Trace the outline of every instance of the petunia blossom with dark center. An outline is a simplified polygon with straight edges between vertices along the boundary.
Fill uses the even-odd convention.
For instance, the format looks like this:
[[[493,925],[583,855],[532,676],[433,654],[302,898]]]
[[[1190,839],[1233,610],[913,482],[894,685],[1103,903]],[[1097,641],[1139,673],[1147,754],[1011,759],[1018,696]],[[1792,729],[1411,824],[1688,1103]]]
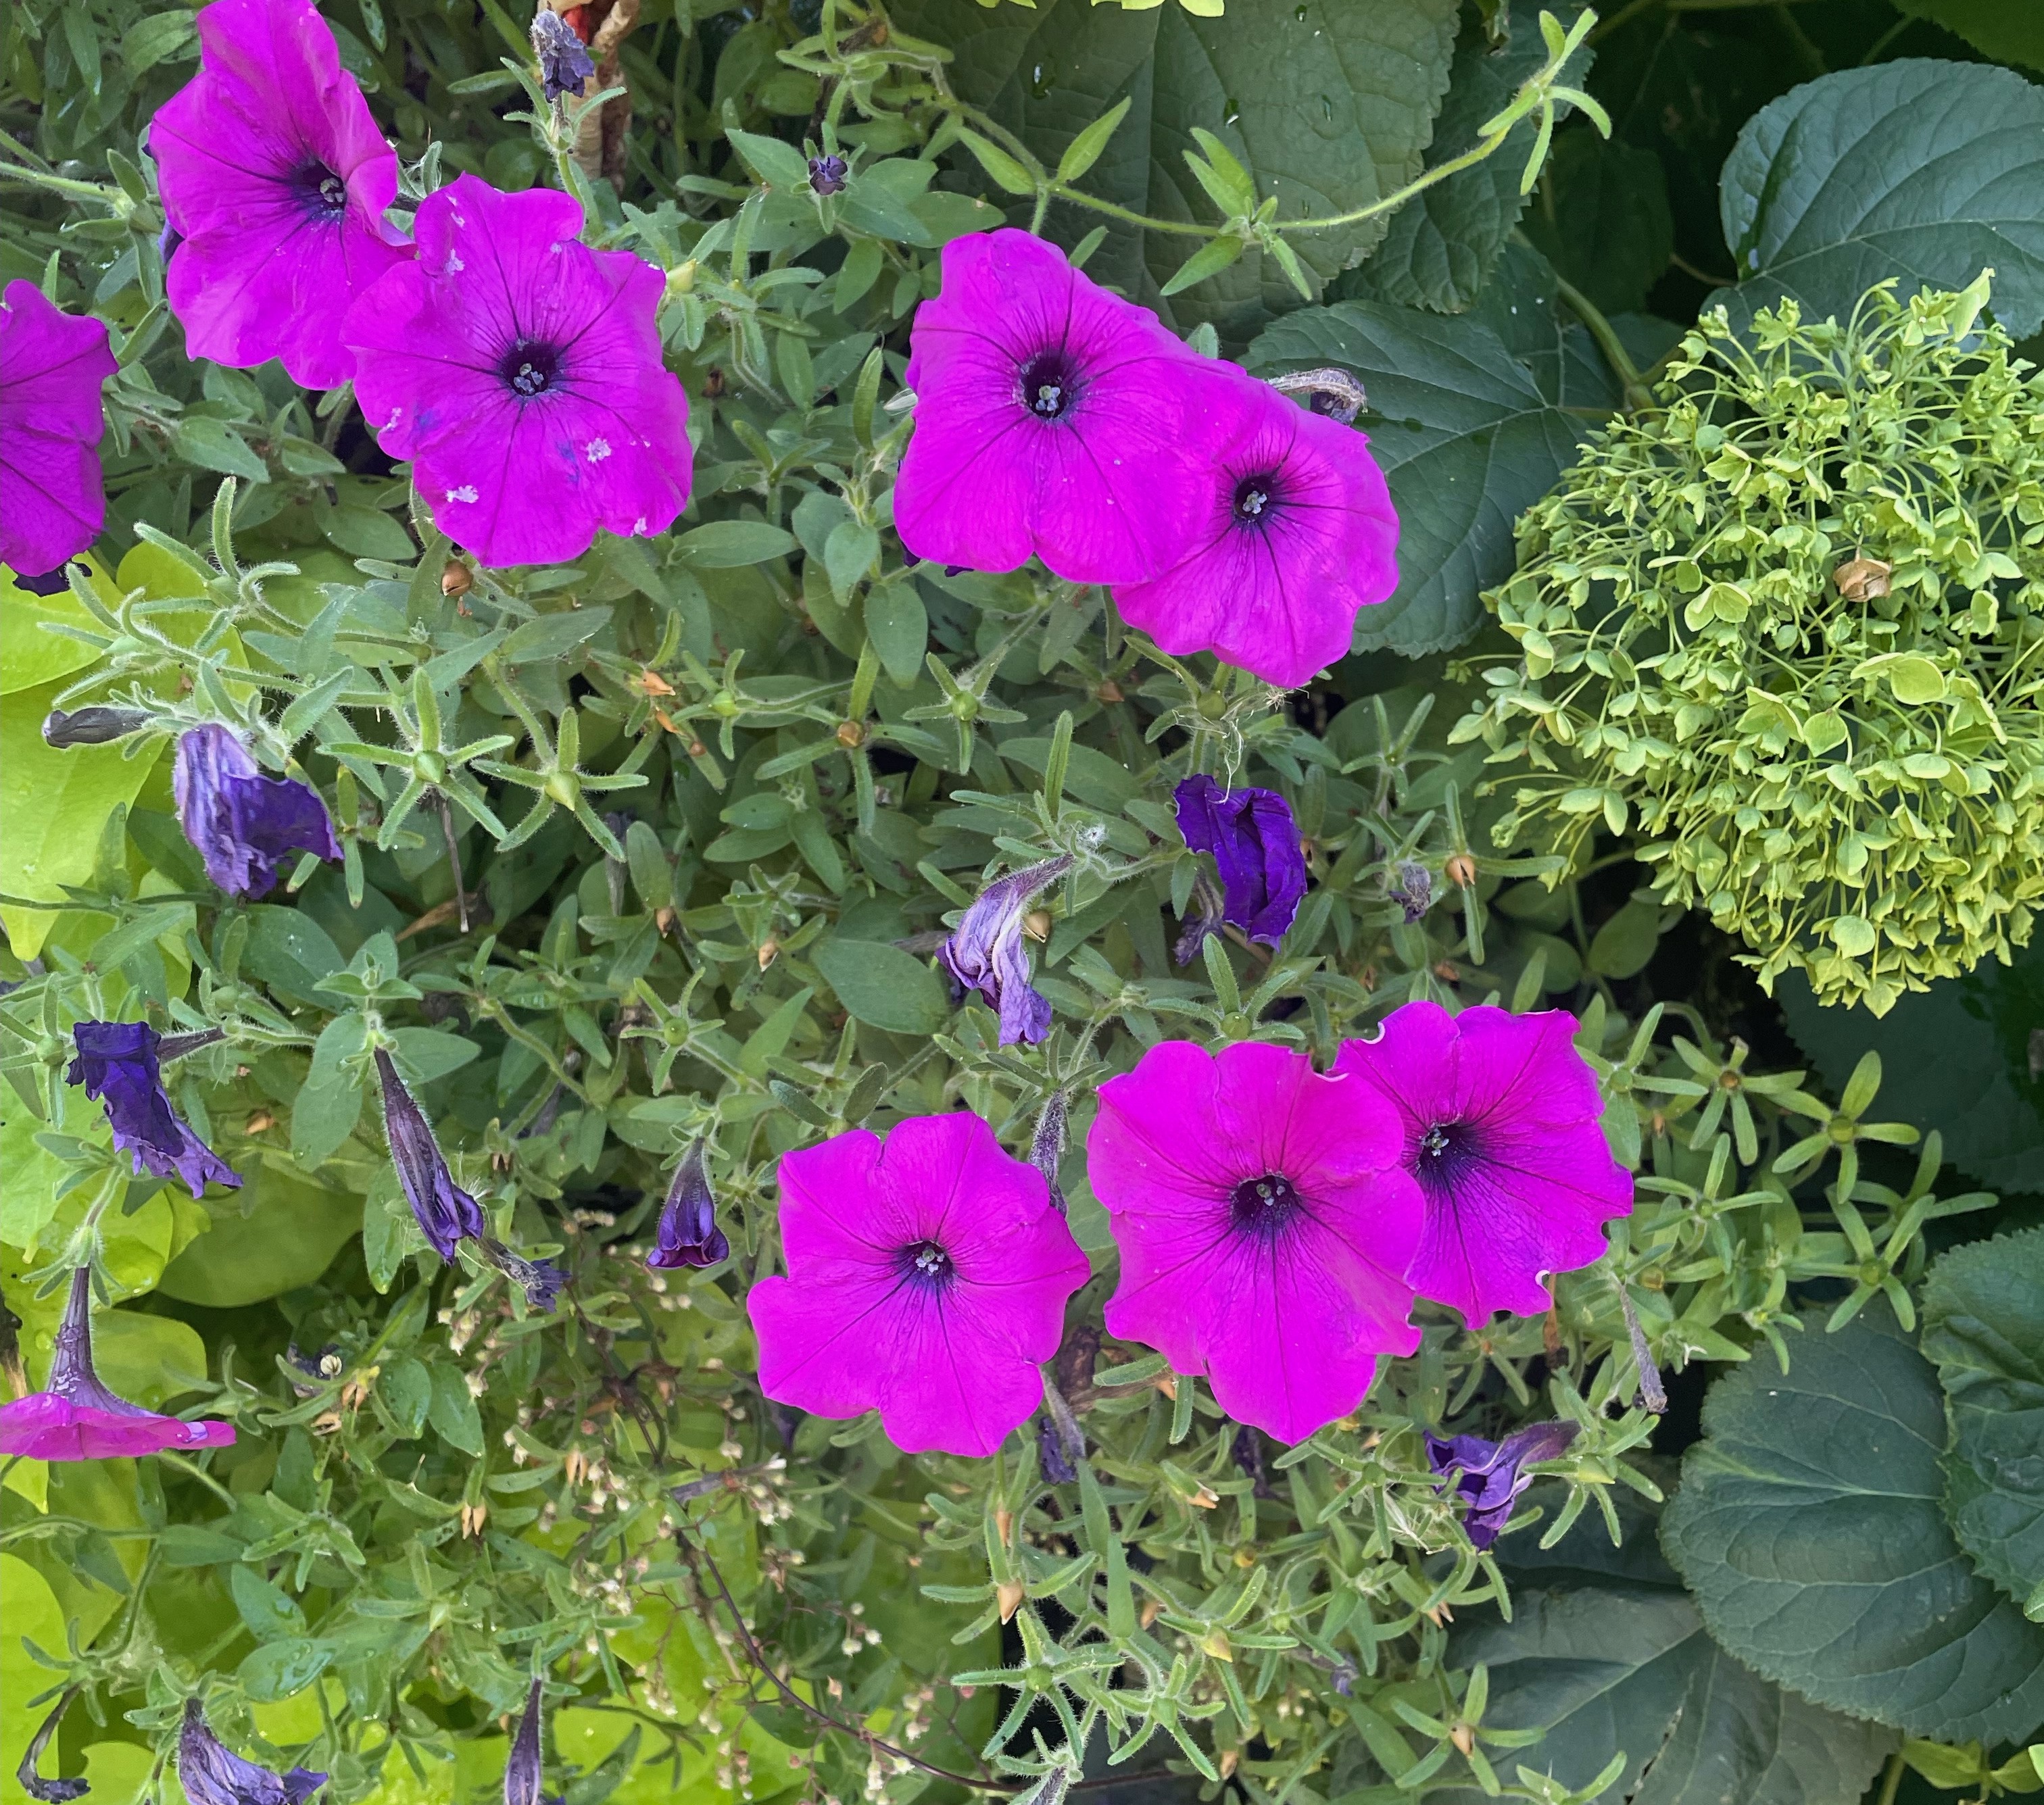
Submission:
[[[275,888],[282,860],[294,852],[309,852],[328,861],[342,855],[326,806],[317,791],[299,779],[272,778],[262,773],[232,730],[216,722],[188,729],[180,738],[174,774],[174,789],[179,818],[187,838],[204,858],[209,876],[227,893],[245,898],[261,897]]]
[[[1279,943],[1295,917],[1306,889],[1308,875],[1301,838],[1289,805],[1278,792],[1249,785],[1227,791],[1209,776],[1197,773],[1178,784],[1174,797],[1177,822],[1188,847],[1214,857],[1224,892],[1220,919],[1242,928],[1249,939],[1274,947]],[[1204,915],[1195,915],[1178,947],[1178,963],[1188,962],[1214,924]]]
[[[1385,479],[1360,432],[1312,412],[1228,364],[1210,364],[1212,404],[1201,428],[1210,460],[1198,479],[1197,515],[1168,567],[1148,581],[1116,586],[1115,600],[1124,619],[1174,655],[1207,650],[1275,685],[1295,687],[1347,654],[1359,610],[1388,598],[1397,585],[1397,521]]]
[[[390,271],[351,313],[344,335],[359,357],[355,385],[365,417],[386,455],[413,461],[413,482],[440,529],[488,566],[567,562],[587,551],[600,528],[624,537],[665,532],[688,500],[693,460],[682,386],[664,364],[656,317],[665,286],[662,272],[631,253],[591,251],[580,242],[582,210],[572,196],[540,188],[508,195],[466,173],[425,199],[417,216],[417,262]]]
[[[170,308],[184,325],[190,355],[242,368],[279,359],[293,380],[313,389],[334,389],[352,375],[353,361],[339,333],[348,306],[387,270],[411,256],[410,244],[383,216],[398,194],[398,158],[376,125],[355,79],[342,68],[332,30],[309,0],[214,0],[197,16],[202,53],[198,75],[155,113],[148,147],[158,165],[167,230],[179,235],[166,275]]]
[[[1047,242],[1017,230],[957,237],[943,248],[942,288],[916,311],[906,382],[916,397],[915,432],[903,460],[894,498],[895,523],[909,551],[934,563],[993,572],[1014,570],[1035,554],[1055,574],[1074,582],[1137,582],[1174,563],[1193,525],[1208,451],[1201,417],[1210,366],[1182,347],[1151,314],[1095,285]]]
[[[226,1748],[213,1733],[200,1701],[194,1697],[186,1702],[178,1744],[178,1775],[190,1805],[297,1805],[326,1783],[327,1774],[296,1767],[281,1775],[249,1761]]]
[[[67,559],[92,545],[105,521],[102,469],[97,449],[104,431],[102,385],[117,369],[103,321],[62,312],[31,282],[17,279],[0,293],[0,561],[20,579],[56,578],[36,592],[48,593],[66,585],[62,570]]]
[[[196,1200],[209,1181],[238,1189],[243,1181],[177,1116],[163,1084],[159,1059],[164,1040],[147,1023],[80,1021],[72,1029],[75,1054],[65,1079],[104,1105],[117,1149],[133,1154],[134,1170],[165,1178],[175,1173]]]
[[[1450,1488],[1466,1502],[1464,1527],[1472,1546],[1480,1551],[1490,1549],[1508,1523],[1516,1499],[1531,1484],[1534,1476],[1522,1469],[1530,1464],[1559,1458],[1573,1442],[1578,1432],[1575,1423],[1560,1419],[1529,1426],[1496,1443],[1473,1435],[1443,1439],[1429,1434],[1425,1438],[1429,1463],[1446,1490]]]

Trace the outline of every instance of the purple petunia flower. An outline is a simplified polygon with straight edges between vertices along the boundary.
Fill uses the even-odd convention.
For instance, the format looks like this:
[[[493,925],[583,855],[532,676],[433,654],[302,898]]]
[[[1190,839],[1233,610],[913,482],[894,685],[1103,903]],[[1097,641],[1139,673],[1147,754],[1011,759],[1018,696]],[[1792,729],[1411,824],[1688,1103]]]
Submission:
[[[327,860],[342,856],[325,805],[317,791],[301,781],[264,776],[232,730],[213,722],[188,730],[179,739],[173,785],[179,815],[188,840],[203,856],[208,874],[221,889],[243,899],[260,897],[275,888],[281,861],[292,851],[312,852]]]
[[[1358,610],[1386,599],[1396,587],[1398,524],[1385,481],[1360,432],[1308,410],[1228,365],[1212,364],[1212,406],[1201,428],[1205,456],[1197,483],[1197,510],[1168,567],[1152,579],[1115,590],[1122,617],[1173,655],[1207,650],[1277,686],[1297,686],[1348,653]]]
[[[428,1119],[403,1081],[388,1052],[380,1047],[373,1054],[382,1090],[386,1136],[400,1182],[421,1230],[443,1260],[452,1262],[461,1240],[485,1239],[488,1227],[478,1200],[455,1184]]]
[[[1203,774],[1182,780],[1174,790],[1177,823],[1189,848],[1214,856],[1224,891],[1221,919],[1242,928],[1249,939],[1275,947],[1291,925],[1306,889],[1307,871],[1301,836],[1289,805],[1280,793],[1267,789],[1246,786],[1230,792]],[[1179,943],[1178,962],[1188,962],[1205,934],[1189,934]]]
[[[1186,1041],[1164,1041],[1148,1049],[1133,1071],[1105,1083],[1088,1143],[1090,1177],[1121,1253],[1121,1281],[1105,1310],[1109,1332],[1156,1347],[1181,1374],[1206,1375],[1228,1415],[1295,1443],[1356,1408],[1374,1383],[1380,1354],[1412,1353],[1421,1333],[1405,1320],[1415,1297],[1403,1273],[1419,1238],[1423,1208],[1416,1185],[1397,1166],[1401,1140],[1397,1118],[1367,1087],[1315,1072],[1307,1054],[1265,1043],[1233,1043],[1215,1055]]]
[[[1472,1546],[1480,1551],[1491,1548],[1508,1522],[1515,1500],[1532,1482],[1533,1476],[1521,1470],[1526,1465],[1558,1458],[1575,1440],[1578,1430],[1573,1423],[1559,1419],[1528,1426],[1497,1444],[1473,1435],[1442,1439],[1427,1433],[1425,1440],[1429,1463],[1447,1490],[1450,1479],[1453,1490],[1467,1502],[1464,1527]]]
[[[44,1389],[0,1406],[0,1455],[61,1461],[139,1456],[162,1451],[232,1446],[236,1438],[232,1424],[215,1419],[190,1422],[146,1410],[112,1392],[98,1378],[93,1363],[90,1327],[91,1292],[89,1272],[83,1267],[74,1269],[70,1293],[56,1335],[48,1376]]]
[[[581,36],[567,19],[543,4],[534,17],[530,30],[547,100],[551,101],[571,94],[580,97],[588,80],[596,74],[596,64]]]
[[[1524,1315],[1544,1313],[1552,1300],[1541,1276],[1593,1264],[1605,1250],[1602,1224],[1631,1210],[1633,1177],[1613,1158],[1599,1122],[1603,1106],[1595,1075],[1572,1043],[1577,1021],[1562,1011],[1516,1016],[1496,1007],[1473,1007],[1454,1017],[1434,1001],[1414,1000],[1391,1013],[1377,1040],[1345,1042],[1334,1069],[1366,1085],[1393,1107],[1403,1127],[1402,1166],[1416,1178],[1426,1201],[1426,1228],[1407,1275],[1423,1297],[1455,1308],[1470,1327],[1481,1327],[1500,1309]]]
[[[828,154],[810,158],[808,161],[809,183],[813,193],[820,196],[832,196],[841,192],[847,185],[848,167],[844,158]]]
[[[325,1783],[328,1775],[296,1767],[280,1776],[232,1753],[213,1734],[198,1699],[187,1700],[179,1737],[178,1754],[179,1776],[190,1805],[297,1805]]]
[[[541,1805],[543,1776],[542,1729],[544,1679],[535,1676],[530,1684],[527,1701],[509,1751],[503,1784],[504,1805]]]
[[[416,217],[419,259],[388,272],[352,311],[343,336],[358,353],[356,387],[365,417],[388,455],[414,460],[413,480],[439,528],[487,566],[567,562],[588,551],[599,528],[620,536],[657,534],[672,524],[689,497],[692,459],[683,388],[663,365],[656,317],[665,287],[662,271],[628,252],[590,251],[578,242],[582,211],[571,196],[539,188],[507,195],[467,173],[425,198]]]
[[[215,0],[197,16],[202,50],[199,75],[156,113],[149,132],[168,227],[181,236],[166,275],[170,308],[185,326],[189,355],[242,368],[279,359],[294,381],[313,389],[334,389],[353,374],[353,359],[340,336],[344,312],[379,276],[412,255],[409,243],[382,217],[398,194],[398,160],[376,126],[355,79],[341,68],[333,32],[309,0]]]
[[[1193,529],[1209,453],[1200,415],[1212,390],[1210,364],[1187,351],[1149,313],[1093,283],[1050,244],[1016,229],[953,239],[942,251],[943,286],[916,311],[906,382],[916,397],[916,424],[894,493],[895,522],[905,547],[921,559],[987,571],[1012,570],[1035,554],[1056,574],[1074,582],[1139,582],[1175,563]]]
[[[987,1456],[1032,1415],[1043,1396],[1039,1368],[1060,1346],[1066,1300],[1088,1279],[1089,1265],[1052,1202],[1042,1174],[1003,1151],[984,1119],[962,1112],[900,1122],[886,1140],[861,1129],[782,1157],[780,1220],[787,1276],[765,1278],[751,1289],[747,1304],[759,1341],[759,1383],[767,1397],[818,1415],[843,1419],[878,1408],[889,1438],[901,1450]]]
[[[1050,1002],[1030,986],[1028,955],[1023,943],[1024,918],[1035,897],[1070,869],[1071,858],[1060,855],[1018,870],[989,885],[973,903],[939,951],[939,958],[951,983],[955,1000],[976,990],[1000,1015],[999,1044],[1041,1042],[1049,1033],[1052,1016]]]
[[[16,279],[0,295],[0,562],[21,578],[60,572],[65,561],[94,543],[105,520],[103,478],[97,448],[104,430],[101,384],[117,369],[103,321],[67,315],[50,301],[34,282]]]
[[[708,1268],[727,1258],[731,1252],[728,1239],[716,1221],[716,1200],[708,1178],[705,1143],[700,1139],[691,1146],[676,1170],[659,1221],[656,1249],[646,1262],[651,1269]]]
[[[88,1021],[78,1022],[72,1031],[76,1055],[65,1073],[67,1083],[83,1087],[88,1097],[103,1102],[116,1149],[133,1154],[134,1170],[167,1178],[175,1173],[196,1200],[209,1181],[237,1189],[243,1182],[175,1113],[161,1080],[159,1059],[162,1038],[146,1023]]]

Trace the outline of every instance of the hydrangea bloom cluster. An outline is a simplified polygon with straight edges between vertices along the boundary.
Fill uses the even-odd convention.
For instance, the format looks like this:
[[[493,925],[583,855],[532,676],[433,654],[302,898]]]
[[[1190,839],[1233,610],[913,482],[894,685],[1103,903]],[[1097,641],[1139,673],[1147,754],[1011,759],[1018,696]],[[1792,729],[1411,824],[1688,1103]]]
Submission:
[[[917,422],[895,493],[895,522],[909,551],[933,562],[990,570],[1013,570],[1032,555],[1068,582],[1111,583],[1124,617],[1174,654],[1208,649],[1275,684],[1297,685],[1347,652],[1359,609],[1387,598],[1396,585],[1397,521],[1384,479],[1359,432],[1312,413],[1230,364],[1201,359],[1168,333],[1154,317],[1093,283],[1051,244],[1016,230],[955,240],[944,248],[943,288],[916,315],[906,381],[917,397]]]
[[[17,279],[0,294],[0,562],[20,577],[42,577],[93,543],[105,520],[103,478],[97,448],[104,429],[101,385],[117,369],[103,321],[67,315],[50,301],[34,283]]]

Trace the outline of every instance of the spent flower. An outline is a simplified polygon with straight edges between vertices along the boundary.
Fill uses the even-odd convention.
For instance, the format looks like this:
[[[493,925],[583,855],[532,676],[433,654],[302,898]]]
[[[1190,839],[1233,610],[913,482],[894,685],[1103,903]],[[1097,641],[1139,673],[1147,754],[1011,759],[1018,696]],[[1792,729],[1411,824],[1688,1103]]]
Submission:
[[[1070,870],[1071,858],[1062,854],[1016,871],[989,884],[972,903],[938,952],[957,999],[975,991],[998,1012],[1000,1045],[1040,1042],[1050,1033],[1051,1005],[1030,984],[1028,954],[1024,943],[1024,921],[1031,904],[1039,893]]]
[[[1442,1490],[1450,1490],[1466,1501],[1465,1530],[1473,1546],[1481,1552],[1491,1547],[1508,1523],[1516,1499],[1532,1483],[1533,1475],[1523,1470],[1529,1464],[1558,1458],[1572,1445],[1578,1432],[1574,1423],[1558,1420],[1529,1425],[1496,1443],[1471,1434],[1443,1439],[1429,1434],[1424,1438],[1429,1464],[1440,1479]]]
[[[164,1039],[145,1023],[78,1022],[72,1031],[75,1055],[66,1073],[66,1082],[83,1087],[88,1096],[103,1103],[117,1149],[131,1154],[136,1173],[146,1170],[159,1178],[177,1175],[196,1200],[209,1181],[238,1189],[243,1181],[175,1113],[159,1070]]]
[[[1208,775],[1196,774],[1178,784],[1174,796],[1177,823],[1189,848],[1212,854],[1218,868],[1224,890],[1220,920],[1242,928],[1250,940],[1278,946],[1295,917],[1308,885],[1302,841],[1289,803],[1276,791],[1251,786],[1227,791]],[[1207,915],[1195,916],[1178,949],[1178,963],[1189,962],[1210,928]]]
[[[202,855],[209,876],[225,891],[242,898],[260,898],[275,888],[282,860],[293,851],[313,853],[323,859],[338,860],[342,854],[324,801],[313,787],[299,780],[263,775],[232,729],[214,722],[188,729],[179,739],[174,776],[174,789],[179,818],[189,841]]]
[[[382,1093],[386,1137],[402,1187],[421,1231],[443,1260],[452,1262],[462,1240],[486,1239],[486,1223],[478,1200],[455,1184],[430,1124],[386,1050],[378,1047],[374,1055]]]
[[[190,1805],[297,1805],[325,1784],[328,1775],[296,1767],[281,1776],[233,1753],[213,1734],[199,1699],[194,1698],[186,1701],[178,1744],[178,1773]]]
[[[568,20],[543,4],[535,13],[530,33],[541,75],[544,96],[550,102],[568,95],[581,96],[588,81],[596,75],[596,64],[584,41]]]

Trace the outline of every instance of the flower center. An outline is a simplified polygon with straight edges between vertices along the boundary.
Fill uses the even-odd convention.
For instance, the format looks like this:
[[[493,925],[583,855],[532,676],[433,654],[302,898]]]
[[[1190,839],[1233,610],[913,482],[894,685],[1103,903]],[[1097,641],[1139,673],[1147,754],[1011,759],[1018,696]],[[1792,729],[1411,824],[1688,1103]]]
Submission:
[[[901,1256],[905,1273],[928,1288],[938,1289],[946,1285],[955,1273],[955,1264],[946,1250],[935,1241],[925,1241],[905,1247]]]
[[[1236,1185],[1231,1193],[1231,1214],[1234,1227],[1261,1235],[1274,1234],[1285,1224],[1301,1206],[1301,1198],[1291,1180],[1281,1173],[1268,1173]]]
[[[500,372],[514,393],[524,399],[536,397],[547,390],[558,377],[560,361],[558,352],[551,346],[532,341],[521,340],[506,353],[500,365]]]
[[[1233,513],[1237,520],[1246,525],[1265,525],[1274,515],[1278,501],[1276,472],[1261,472],[1246,476],[1236,485],[1232,500]]]
[[[297,171],[297,182],[307,210],[321,219],[338,220],[345,212],[348,202],[347,186],[342,177],[317,159],[309,159]]]
[[[1458,1171],[1477,1154],[1476,1137],[1465,1123],[1436,1123],[1426,1127],[1416,1145],[1414,1173],[1424,1187],[1448,1186],[1454,1185]]]
[[[1078,398],[1078,387],[1071,363],[1061,348],[1039,352],[1021,367],[1019,378],[1020,394],[1023,404],[1039,419],[1055,421],[1066,414]]]

